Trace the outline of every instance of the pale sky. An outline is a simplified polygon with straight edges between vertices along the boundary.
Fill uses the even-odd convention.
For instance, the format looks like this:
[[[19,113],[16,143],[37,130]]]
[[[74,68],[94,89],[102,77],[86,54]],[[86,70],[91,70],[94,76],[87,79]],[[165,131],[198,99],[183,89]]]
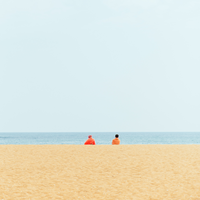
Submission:
[[[155,131],[200,131],[200,25],[200,0],[101,0],[97,1],[65,0],[0,0],[0,132],[92,132],[113,131],[122,132],[128,131],[132,132]]]

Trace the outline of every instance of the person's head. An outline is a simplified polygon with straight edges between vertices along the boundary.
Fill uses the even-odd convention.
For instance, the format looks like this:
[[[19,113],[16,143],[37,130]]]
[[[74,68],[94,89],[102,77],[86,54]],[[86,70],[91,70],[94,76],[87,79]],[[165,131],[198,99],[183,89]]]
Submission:
[[[118,138],[120,136],[117,134],[116,133],[115,138]]]
[[[92,138],[92,135],[89,135],[88,138]]]

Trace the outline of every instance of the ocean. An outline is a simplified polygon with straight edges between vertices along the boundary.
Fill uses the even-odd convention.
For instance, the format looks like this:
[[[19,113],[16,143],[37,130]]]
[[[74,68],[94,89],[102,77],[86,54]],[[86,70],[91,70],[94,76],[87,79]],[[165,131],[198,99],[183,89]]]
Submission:
[[[112,140],[114,138],[115,134],[119,134],[119,139],[121,140],[121,144],[200,144],[200,132],[168,132],[170,133],[164,132],[97,132],[87,132],[57,132],[34,133],[26,132],[21,133],[18,132],[14,133],[0,133],[0,144],[3,145],[13,144],[20,145],[27,144],[25,145],[32,144],[36,145],[49,144],[59,144],[82,145],[87,139],[88,135],[92,135],[95,140],[97,145],[101,145],[105,144],[107,145],[111,144]]]

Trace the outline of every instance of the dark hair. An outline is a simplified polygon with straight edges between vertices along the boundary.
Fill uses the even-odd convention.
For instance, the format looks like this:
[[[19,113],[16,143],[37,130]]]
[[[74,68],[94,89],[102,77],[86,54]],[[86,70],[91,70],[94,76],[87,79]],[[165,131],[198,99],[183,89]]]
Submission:
[[[120,136],[117,134],[114,136],[117,138]]]

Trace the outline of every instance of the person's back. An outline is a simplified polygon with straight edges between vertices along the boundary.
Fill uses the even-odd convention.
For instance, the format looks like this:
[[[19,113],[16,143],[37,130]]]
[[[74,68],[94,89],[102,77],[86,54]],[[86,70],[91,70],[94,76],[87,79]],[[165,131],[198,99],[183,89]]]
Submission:
[[[83,144],[86,145],[95,145],[95,140],[93,139],[91,135],[89,135],[87,141]]]
[[[119,145],[120,143],[120,141],[118,137],[120,136],[117,134],[115,136],[115,139],[112,140],[112,145]]]

